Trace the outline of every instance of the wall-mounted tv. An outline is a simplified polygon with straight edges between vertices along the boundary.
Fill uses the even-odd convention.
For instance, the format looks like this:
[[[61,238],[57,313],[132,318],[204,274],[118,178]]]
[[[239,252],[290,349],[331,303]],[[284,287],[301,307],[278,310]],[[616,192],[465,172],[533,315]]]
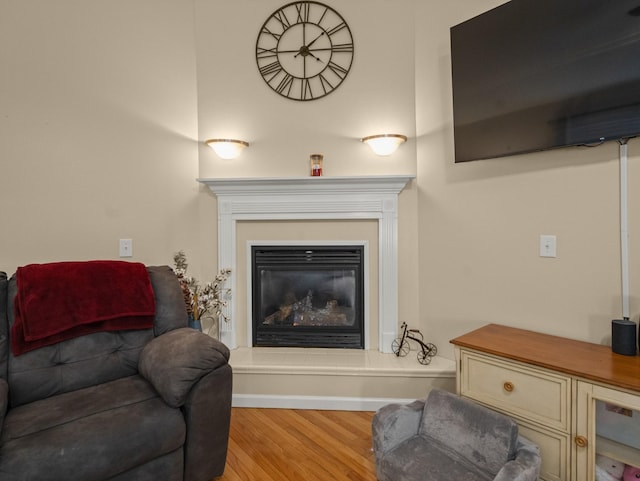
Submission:
[[[588,145],[640,135],[640,0],[513,0],[455,26],[450,29],[451,42],[455,161],[460,162],[506,156],[567,146]]]

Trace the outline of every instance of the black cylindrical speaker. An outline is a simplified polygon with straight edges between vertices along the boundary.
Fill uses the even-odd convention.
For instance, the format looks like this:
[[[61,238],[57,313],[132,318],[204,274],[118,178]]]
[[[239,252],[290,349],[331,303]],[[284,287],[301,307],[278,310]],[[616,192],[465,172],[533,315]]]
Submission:
[[[636,356],[636,323],[624,318],[623,320],[612,320],[612,350],[614,353],[631,356]]]

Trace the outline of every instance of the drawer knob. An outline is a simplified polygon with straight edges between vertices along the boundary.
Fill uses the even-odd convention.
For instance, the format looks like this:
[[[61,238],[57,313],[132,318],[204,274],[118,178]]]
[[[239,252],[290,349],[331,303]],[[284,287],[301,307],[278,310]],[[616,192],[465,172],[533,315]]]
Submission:
[[[514,384],[510,382],[505,382],[503,385],[504,390],[508,392],[512,392],[514,389]]]
[[[583,448],[587,446],[588,444],[587,438],[583,436],[579,435],[577,436],[576,436],[574,441],[575,441],[576,446]]]

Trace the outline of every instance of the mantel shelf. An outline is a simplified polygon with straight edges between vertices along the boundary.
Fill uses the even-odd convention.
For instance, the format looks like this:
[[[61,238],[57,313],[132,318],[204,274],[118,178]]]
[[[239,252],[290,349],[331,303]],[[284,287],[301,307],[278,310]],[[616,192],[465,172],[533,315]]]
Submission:
[[[354,194],[379,193],[398,194],[416,176],[412,175],[390,175],[388,176],[355,176],[333,177],[326,176],[314,177],[258,178],[199,178],[198,181],[206,185],[217,195],[254,195],[277,194],[313,195],[326,194]]]

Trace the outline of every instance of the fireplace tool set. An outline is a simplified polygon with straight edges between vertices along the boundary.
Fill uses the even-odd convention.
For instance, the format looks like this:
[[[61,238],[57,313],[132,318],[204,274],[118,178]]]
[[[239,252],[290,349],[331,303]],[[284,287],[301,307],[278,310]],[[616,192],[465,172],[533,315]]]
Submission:
[[[409,353],[410,349],[409,340],[415,341],[420,347],[417,354],[417,358],[420,363],[424,365],[430,364],[431,360],[437,353],[437,347],[431,343],[425,343],[423,334],[417,329],[409,329],[405,321],[401,324],[402,336],[396,339],[392,343],[392,350],[395,355],[399,357],[404,357]]]

